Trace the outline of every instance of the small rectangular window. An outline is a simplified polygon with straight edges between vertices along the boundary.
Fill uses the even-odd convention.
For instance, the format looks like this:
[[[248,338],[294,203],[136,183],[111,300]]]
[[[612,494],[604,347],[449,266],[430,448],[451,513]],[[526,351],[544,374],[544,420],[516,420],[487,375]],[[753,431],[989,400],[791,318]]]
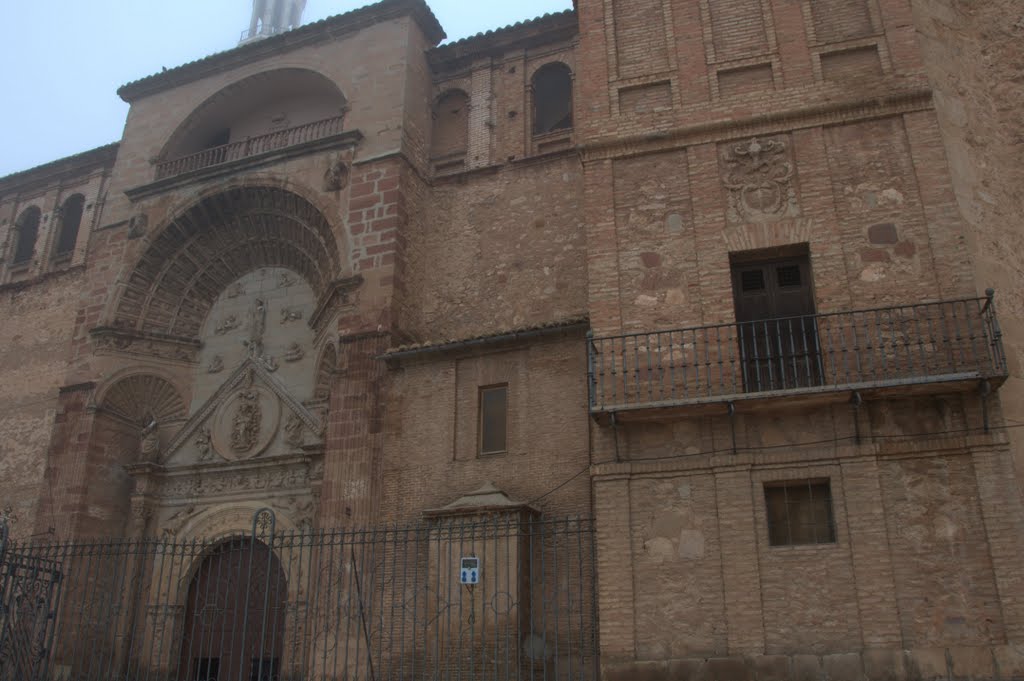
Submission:
[[[765,485],[765,495],[770,545],[777,546],[836,543],[836,536],[829,480],[770,483]]]
[[[480,433],[480,454],[485,455],[502,453],[507,451],[507,423],[508,401],[507,397],[508,385],[500,385],[482,388],[479,395]]]

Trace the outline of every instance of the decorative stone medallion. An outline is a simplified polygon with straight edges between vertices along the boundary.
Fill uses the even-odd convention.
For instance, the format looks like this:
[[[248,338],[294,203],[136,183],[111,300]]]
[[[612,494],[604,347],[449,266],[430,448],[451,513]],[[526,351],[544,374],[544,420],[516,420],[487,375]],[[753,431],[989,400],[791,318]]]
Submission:
[[[273,440],[279,426],[280,414],[280,404],[277,396],[262,386],[243,383],[217,410],[213,417],[212,434],[213,447],[219,455],[228,460],[235,461],[250,459],[260,455]]]

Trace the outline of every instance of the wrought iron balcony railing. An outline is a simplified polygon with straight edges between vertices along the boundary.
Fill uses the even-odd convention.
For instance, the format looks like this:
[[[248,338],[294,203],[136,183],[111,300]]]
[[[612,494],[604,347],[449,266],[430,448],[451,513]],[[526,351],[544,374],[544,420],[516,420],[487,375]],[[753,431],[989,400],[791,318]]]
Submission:
[[[866,390],[880,388],[1006,378],[1007,368],[991,290],[988,297],[717,325],[588,339],[588,375],[591,413],[603,413],[800,394]]]
[[[297,126],[203,150],[199,152],[157,164],[156,179],[160,180],[189,172],[294,146],[323,139],[343,132],[344,115]]]

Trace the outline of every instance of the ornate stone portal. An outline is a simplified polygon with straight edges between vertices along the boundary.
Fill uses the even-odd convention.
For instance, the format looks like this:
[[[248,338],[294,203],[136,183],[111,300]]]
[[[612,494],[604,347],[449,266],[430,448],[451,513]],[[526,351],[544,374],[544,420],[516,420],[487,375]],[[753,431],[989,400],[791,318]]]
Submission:
[[[322,354],[307,322],[315,305],[314,291],[300,276],[283,268],[261,268],[228,285],[209,313],[201,335],[202,348],[193,371],[192,400],[187,420],[174,432],[166,433],[162,423],[155,421],[151,432],[157,432],[162,442],[156,454],[151,447],[130,470],[137,482],[132,505],[144,510],[149,533],[178,534],[201,514],[218,513],[240,504],[258,503],[272,507],[297,525],[310,523],[315,516],[322,473],[324,418],[323,405],[318,401],[316,358]]]

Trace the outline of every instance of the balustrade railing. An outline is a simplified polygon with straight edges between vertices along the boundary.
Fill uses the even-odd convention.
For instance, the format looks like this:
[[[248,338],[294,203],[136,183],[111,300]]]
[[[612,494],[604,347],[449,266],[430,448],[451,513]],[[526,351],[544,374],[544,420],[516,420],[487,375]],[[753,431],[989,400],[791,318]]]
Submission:
[[[289,128],[206,149],[199,152],[157,164],[156,179],[160,180],[193,171],[325,138],[343,132],[344,116],[337,116]]]
[[[1007,370],[998,322],[990,293],[989,297],[831,313],[592,338],[588,338],[588,374],[591,412],[600,412],[723,401],[779,394],[857,390],[890,386],[961,381],[1006,376]]]

